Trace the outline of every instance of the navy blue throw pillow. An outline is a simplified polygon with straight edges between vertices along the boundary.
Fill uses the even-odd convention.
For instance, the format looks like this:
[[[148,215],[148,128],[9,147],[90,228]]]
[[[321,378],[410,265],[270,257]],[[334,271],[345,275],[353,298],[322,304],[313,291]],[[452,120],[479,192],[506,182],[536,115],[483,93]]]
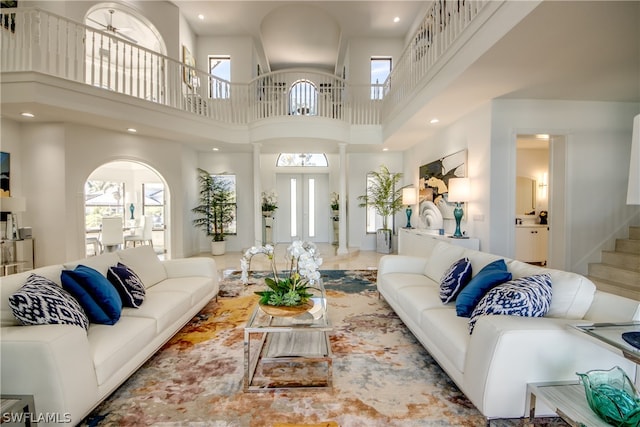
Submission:
[[[465,285],[466,286],[471,278],[472,272],[472,268],[469,259],[465,257],[457,261],[445,272],[440,281],[440,290],[439,295],[442,302],[446,304],[454,300]]]
[[[109,267],[107,275],[107,279],[111,282],[118,292],[122,300],[123,306],[126,307],[138,308],[143,303],[146,292],[145,287],[141,280],[136,273],[127,266],[119,262],[116,266]]]
[[[507,270],[506,262],[502,258],[487,265],[475,276],[469,282],[462,290],[459,294],[456,300],[456,311],[458,316],[465,317],[469,317],[477,304],[484,295],[493,287],[501,283],[511,280],[512,276]]]
[[[89,267],[83,265],[79,265],[73,270],[63,270],[61,276],[62,286],[76,298],[87,314],[91,323],[113,325],[119,320],[122,309],[122,301],[116,289],[104,276],[97,271]]]

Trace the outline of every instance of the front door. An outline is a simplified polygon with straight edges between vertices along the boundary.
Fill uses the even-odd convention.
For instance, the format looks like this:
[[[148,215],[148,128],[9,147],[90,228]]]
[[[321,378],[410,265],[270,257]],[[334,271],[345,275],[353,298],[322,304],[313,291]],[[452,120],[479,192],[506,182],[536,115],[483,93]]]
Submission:
[[[330,242],[329,235],[331,216],[328,183],[328,174],[278,174],[276,188],[278,196],[278,208],[275,214],[276,242],[290,242],[296,240],[306,240],[316,242]]]

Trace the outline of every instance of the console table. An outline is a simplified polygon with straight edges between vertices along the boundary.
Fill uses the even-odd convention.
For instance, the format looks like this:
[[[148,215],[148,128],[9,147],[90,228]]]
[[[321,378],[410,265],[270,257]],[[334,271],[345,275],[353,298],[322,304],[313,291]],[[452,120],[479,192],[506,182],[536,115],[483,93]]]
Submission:
[[[29,238],[28,239],[16,240],[1,240],[1,253],[2,255],[0,264],[2,275],[6,276],[7,275],[33,269],[35,264],[34,255],[34,243],[33,239]]]
[[[420,256],[424,253],[423,249],[425,245],[426,239],[434,239],[448,242],[452,244],[470,249],[476,250],[480,250],[480,240],[477,238],[453,238],[448,235],[438,235],[436,230],[418,229],[413,228],[411,229],[404,228],[399,230],[398,245],[398,254],[403,255]]]

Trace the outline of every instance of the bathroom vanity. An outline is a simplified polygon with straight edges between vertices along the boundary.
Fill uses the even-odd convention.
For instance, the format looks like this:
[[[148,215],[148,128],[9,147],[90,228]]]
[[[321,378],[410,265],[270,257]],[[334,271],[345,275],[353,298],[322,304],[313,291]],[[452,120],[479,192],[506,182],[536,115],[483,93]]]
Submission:
[[[545,266],[547,262],[548,244],[548,225],[538,224],[531,224],[523,223],[515,226],[515,240],[516,244],[515,253],[515,259],[525,262],[539,263]]]

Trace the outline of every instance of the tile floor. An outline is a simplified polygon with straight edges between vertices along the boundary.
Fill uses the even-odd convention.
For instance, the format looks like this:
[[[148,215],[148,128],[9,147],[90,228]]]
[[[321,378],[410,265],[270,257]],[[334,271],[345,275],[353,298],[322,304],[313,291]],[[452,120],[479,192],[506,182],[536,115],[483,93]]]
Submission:
[[[377,269],[379,259],[384,255],[373,251],[361,251],[358,249],[350,249],[348,255],[336,255],[337,247],[330,244],[321,244],[317,244],[323,262],[320,269],[327,270],[370,269]],[[227,252],[225,255],[215,256],[205,253],[200,254],[200,256],[211,256],[216,262],[218,269],[224,273],[236,270],[240,271],[240,259],[244,253],[237,251]],[[275,245],[275,253],[276,263],[278,271],[285,269],[288,263],[285,256],[288,243],[283,243]],[[270,266],[268,258],[264,255],[255,255],[251,261],[251,270],[255,271],[264,270],[269,270]]]

